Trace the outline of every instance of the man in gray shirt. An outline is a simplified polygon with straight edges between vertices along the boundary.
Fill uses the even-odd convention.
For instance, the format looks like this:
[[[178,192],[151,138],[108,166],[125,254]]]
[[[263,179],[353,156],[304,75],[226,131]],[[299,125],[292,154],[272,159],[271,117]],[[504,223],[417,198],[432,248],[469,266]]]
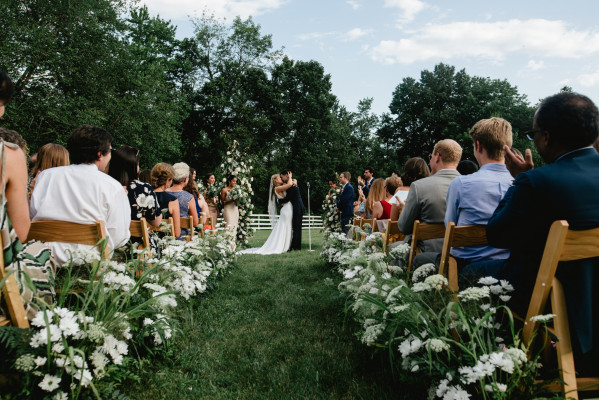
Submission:
[[[410,242],[414,221],[419,220],[423,223],[432,224],[444,223],[446,208],[446,195],[450,184],[453,179],[460,175],[456,169],[462,154],[462,149],[456,141],[449,139],[440,141],[436,144],[430,157],[430,165],[432,176],[418,180],[412,183],[405,203],[400,201],[401,213],[398,220],[399,231],[409,236],[405,240]],[[418,244],[422,252],[441,252],[444,239],[431,239]]]

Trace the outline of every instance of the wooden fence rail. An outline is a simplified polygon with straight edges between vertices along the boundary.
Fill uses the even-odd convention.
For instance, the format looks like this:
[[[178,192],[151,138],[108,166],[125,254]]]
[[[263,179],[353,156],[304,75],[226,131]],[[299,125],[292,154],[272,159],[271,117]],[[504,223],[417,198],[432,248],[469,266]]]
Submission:
[[[268,214],[252,214],[251,219],[251,227],[257,230],[269,230],[273,228],[270,218]],[[317,215],[312,215],[309,217],[306,215],[304,215],[302,223],[302,229],[323,229],[323,224],[322,217]],[[219,217],[218,222],[219,225],[224,225],[224,220]],[[278,220],[278,214],[275,218]]]

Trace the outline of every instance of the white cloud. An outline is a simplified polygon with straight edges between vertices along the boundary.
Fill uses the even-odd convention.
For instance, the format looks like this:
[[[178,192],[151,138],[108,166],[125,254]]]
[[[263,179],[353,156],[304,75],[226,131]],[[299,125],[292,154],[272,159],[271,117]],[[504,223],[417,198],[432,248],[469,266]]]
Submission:
[[[346,41],[352,41],[364,36],[367,35],[373,31],[371,30],[366,30],[359,28],[355,28],[341,35],[341,40]]]
[[[584,74],[580,75],[577,79],[580,84],[585,87],[591,87],[599,84],[599,68],[598,70],[592,73]]]
[[[167,19],[185,19],[190,15],[200,15],[205,10],[219,18],[225,17],[230,18],[237,16],[244,18],[259,15],[280,7],[288,1],[286,0],[141,0],[141,4],[146,4],[152,14],[160,14],[161,17]]]
[[[500,62],[504,60],[506,54],[518,52],[531,56],[563,58],[581,58],[599,52],[599,33],[569,29],[565,22],[540,19],[522,20],[512,20],[489,23],[485,22],[458,22],[446,24],[428,24],[423,28],[410,32],[410,36],[399,40],[388,40],[382,41],[372,49],[370,55],[373,60],[387,64],[402,63],[407,64],[431,59],[442,60],[460,57],[478,57]]]
[[[419,0],[384,0],[384,6],[390,8],[397,8],[401,11],[400,22],[408,22],[413,20],[416,14],[423,10],[427,5],[423,1]]]
[[[357,10],[360,6],[360,5],[357,1],[353,0],[349,0],[345,2],[351,6],[353,10]]]
[[[535,71],[540,70],[545,68],[545,65],[543,60],[537,61],[530,59],[527,65],[527,66],[530,70]]]
[[[320,40],[325,38],[337,34],[334,32],[315,32],[311,33],[308,33],[297,35],[297,39],[304,41],[311,40]]]

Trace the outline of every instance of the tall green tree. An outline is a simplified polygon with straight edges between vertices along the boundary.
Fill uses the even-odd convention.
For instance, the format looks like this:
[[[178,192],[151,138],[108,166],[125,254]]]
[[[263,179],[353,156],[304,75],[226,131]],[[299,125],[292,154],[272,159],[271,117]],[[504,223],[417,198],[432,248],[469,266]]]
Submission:
[[[72,130],[82,124],[93,124],[105,127],[113,134],[116,144],[124,143],[141,146],[142,156],[149,164],[165,159],[174,159],[179,150],[179,127],[185,110],[178,98],[176,87],[168,72],[170,65],[163,60],[172,58],[177,48],[173,26],[157,18],[150,18],[147,9],[135,7],[134,2],[126,0],[69,1],[61,0],[5,0],[0,3],[0,13],[11,18],[6,18],[0,28],[0,34],[3,40],[0,50],[0,66],[6,69],[16,82],[16,95],[3,123],[19,131],[29,143],[33,151],[46,142],[64,143]]]
[[[438,64],[433,71],[423,70],[419,81],[412,78],[406,78],[396,87],[389,108],[392,115],[385,119],[380,134],[388,143],[392,142],[397,155],[397,160],[401,165],[409,157],[418,156],[422,157],[430,152],[436,142],[449,137],[456,140],[465,148],[463,158],[473,159],[472,144],[467,132],[478,120],[495,116],[504,118],[511,122],[516,138],[519,133],[529,129],[535,110],[529,106],[525,95],[519,94],[517,88],[511,85],[505,80],[469,76],[464,69],[456,72],[455,67],[444,64]]]

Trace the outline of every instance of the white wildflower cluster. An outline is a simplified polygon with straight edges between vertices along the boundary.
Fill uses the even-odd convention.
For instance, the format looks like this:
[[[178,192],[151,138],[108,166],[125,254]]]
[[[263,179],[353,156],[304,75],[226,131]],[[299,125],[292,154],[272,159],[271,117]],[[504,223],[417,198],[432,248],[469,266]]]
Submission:
[[[331,188],[328,195],[324,199],[322,207],[323,209],[323,230],[325,233],[341,233],[341,226],[340,221],[339,214],[336,208],[337,200],[342,188]]]
[[[434,274],[437,272],[437,268],[434,264],[430,263],[426,263],[415,269],[412,275],[412,282],[415,283],[422,281],[427,277],[432,274]]]
[[[251,200],[254,193],[251,183],[254,179],[250,176],[253,168],[250,158],[239,150],[238,143],[235,139],[227,152],[227,157],[220,166],[223,176],[234,175],[237,179],[237,184],[234,191],[230,194],[235,197],[239,210],[239,217],[236,238],[236,243],[242,245],[247,245],[248,239],[253,233],[253,229],[250,225],[252,212],[253,212],[254,206]],[[225,182],[227,178],[222,178]]]

